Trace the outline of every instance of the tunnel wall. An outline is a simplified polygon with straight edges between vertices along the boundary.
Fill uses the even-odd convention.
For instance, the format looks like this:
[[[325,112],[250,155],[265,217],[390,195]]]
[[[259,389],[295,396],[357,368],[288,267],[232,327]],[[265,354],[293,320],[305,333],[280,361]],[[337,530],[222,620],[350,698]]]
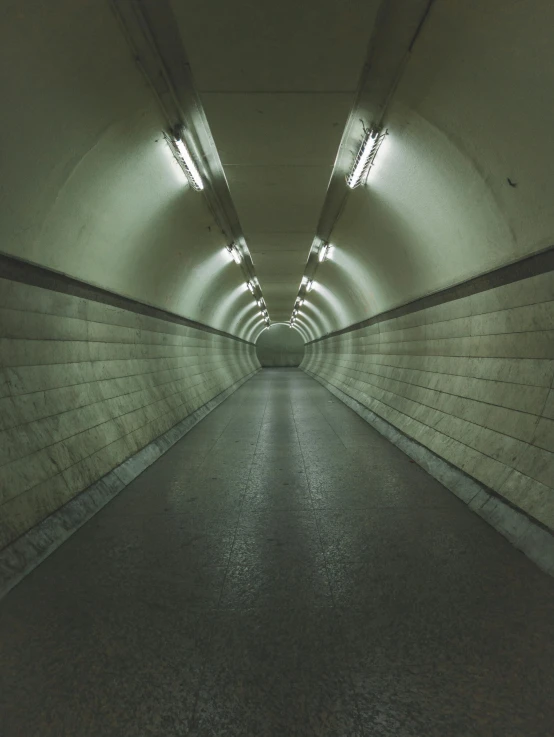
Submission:
[[[0,278],[0,549],[14,540],[142,448],[258,368],[254,345],[212,332],[28,284]]]
[[[554,530],[554,389],[554,272],[549,272],[364,327],[308,344],[302,368],[328,386],[336,387],[415,440],[483,484],[544,525]]]

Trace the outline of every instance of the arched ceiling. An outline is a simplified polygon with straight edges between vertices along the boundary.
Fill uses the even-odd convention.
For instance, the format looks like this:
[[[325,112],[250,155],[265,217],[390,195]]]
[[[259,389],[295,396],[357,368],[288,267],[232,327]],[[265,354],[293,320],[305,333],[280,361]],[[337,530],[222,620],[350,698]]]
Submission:
[[[191,0],[93,1],[53,0],[49,3],[3,0],[0,38],[2,70],[2,167],[0,236],[3,252],[254,341],[265,324],[244,281],[256,277],[273,322],[289,320],[303,274],[314,276],[314,286],[301,309],[296,327],[309,340],[551,246],[553,225],[551,161],[554,150],[553,66],[550,60],[554,6],[542,0],[507,4],[498,0],[452,0],[430,3],[425,0],[347,0],[227,2]],[[360,118],[368,125],[380,121],[389,132],[365,185],[350,192],[344,181],[361,136]],[[164,138],[176,122],[171,100],[191,129],[206,190],[194,192]],[[139,13],[154,24],[149,42],[166,66],[155,82],[122,11]],[[312,244],[317,236],[334,244],[333,258],[316,266]],[[243,246],[244,265],[236,265],[224,248],[234,240]],[[182,95],[190,72],[197,97]],[[174,35],[158,36],[162,27],[172,28]]]
[[[194,77],[229,184],[230,190],[273,321],[288,320],[317,226],[341,137],[351,109],[379,3],[375,0],[321,0],[305,3],[296,0],[216,3],[199,0],[172,0],[172,5]]]
[[[434,2],[410,56],[405,61],[397,88],[384,113],[383,126],[389,131],[365,185],[350,192],[331,232],[332,259],[317,266],[313,287],[299,315],[311,339],[344,327],[517,260],[552,246],[554,184],[548,163],[554,155],[554,105],[547,91],[554,87],[554,65],[549,62],[551,33],[554,22],[554,5],[539,0],[507,4],[498,0]],[[384,42],[391,29],[383,29]]]

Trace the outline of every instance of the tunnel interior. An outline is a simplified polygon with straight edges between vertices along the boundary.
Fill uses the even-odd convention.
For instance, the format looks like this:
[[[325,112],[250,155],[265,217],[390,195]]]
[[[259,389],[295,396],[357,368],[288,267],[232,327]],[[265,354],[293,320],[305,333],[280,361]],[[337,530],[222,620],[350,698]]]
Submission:
[[[256,352],[257,358],[262,368],[267,367],[282,368],[287,367],[291,368],[299,367],[303,360],[305,351],[304,341],[299,332],[288,324],[275,323],[260,333],[256,343]]]
[[[553,684],[536,642],[554,642],[551,577],[554,573],[554,262],[553,238],[554,70],[551,53],[554,4],[541,0],[333,0],[233,2],[188,0],[0,0],[1,113],[0,256],[0,596],[0,628],[12,645],[6,652],[6,735],[27,734],[93,734],[159,734],[238,734],[504,735],[545,737],[554,719],[546,694]],[[97,715],[81,693],[68,697],[66,670],[40,676],[66,633],[73,633],[66,660],[88,672],[70,645],[99,637],[91,678],[109,672],[110,637],[123,636],[125,655],[133,648],[122,622],[132,607],[170,642],[175,608],[186,612],[189,634],[204,616],[211,621],[196,663],[218,664],[176,692],[165,681],[150,715],[123,708],[99,684]],[[301,659],[329,646],[329,670],[340,672],[339,650],[350,653],[371,641],[374,659],[347,658],[348,688],[357,703],[328,701],[337,681],[322,686]],[[255,690],[258,717],[250,722],[229,693],[219,704],[225,667],[217,653],[217,615],[230,633],[229,659],[246,662],[232,674]],[[486,672],[514,669],[504,651],[517,640],[517,658],[542,681],[533,695],[523,670],[514,682],[527,694],[519,712],[515,696]],[[263,632],[275,646],[279,626],[286,641],[278,670],[291,687],[270,697],[271,674],[263,668]],[[448,642],[460,632],[460,647],[448,670],[453,688],[441,702],[441,684],[426,675],[440,671]],[[442,643],[413,680],[400,678],[421,658],[420,643]],[[287,612],[280,625],[251,615],[257,610]],[[167,616],[148,618],[154,592],[159,592]],[[93,617],[121,589],[129,601]],[[190,582],[214,575],[210,599]],[[462,652],[485,649],[493,642],[485,660],[464,660]],[[302,598],[321,574],[325,595]],[[257,633],[256,651],[243,648],[247,630]],[[484,695],[473,714],[464,692]],[[319,645],[307,611],[321,623]],[[24,693],[37,694],[25,717]],[[187,657],[184,649],[174,664],[179,674]],[[143,679],[156,678],[142,662]]]

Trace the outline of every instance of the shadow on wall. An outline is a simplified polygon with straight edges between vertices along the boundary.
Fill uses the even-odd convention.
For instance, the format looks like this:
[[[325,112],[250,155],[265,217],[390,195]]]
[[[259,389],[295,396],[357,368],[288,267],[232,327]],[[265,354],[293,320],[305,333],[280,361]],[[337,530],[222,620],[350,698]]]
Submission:
[[[292,329],[286,324],[277,323],[273,325],[261,333],[256,344],[257,357],[262,367],[295,367],[299,366],[304,356],[304,342],[300,334],[296,329]]]

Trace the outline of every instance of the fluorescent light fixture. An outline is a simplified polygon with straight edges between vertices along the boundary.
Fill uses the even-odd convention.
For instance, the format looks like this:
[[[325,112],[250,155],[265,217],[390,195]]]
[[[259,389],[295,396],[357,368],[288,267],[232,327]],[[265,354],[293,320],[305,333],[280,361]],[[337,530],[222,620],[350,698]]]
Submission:
[[[249,280],[246,284],[247,288],[251,291],[252,294],[254,294],[254,287],[253,285]]]
[[[304,276],[302,279],[302,285],[306,285],[308,282],[309,281],[307,276]]]
[[[182,139],[176,139],[175,144],[183,161],[188,178],[191,185],[195,190],[200,191],[204,188],[203,182],[198,169],[186,145]]]
[[[319,263],[326,261],[330,258],[333,247],[329,244],[323,244],[320,248],[318,256]]]
[[[365,182],[368,174],[373,164],[378,150],[387,132],[375,129],[366,131],[359,150],[354,161],[351,172],[346,178],[347,184],[350,188],[354,188]]]
[[[226,249],[236,264],[240,264],[242,256],[240,251],[237,245],[236,244],[232,244],[232,245],[226,247]]]
[[[300,307],[301,306],[302,306],[305,300],[303,299],[305,298],[301,298],[298,303]]]
[[[263,304],[262,300],[257,300],[257,303],[260,308],[264,307],[263,306]]]
[[[231,244],[233,245],[227,247],[228,252],[230,253],[232,257],[236,264],[240,264],[241,262],[241,257],[242,259],[241,253],[237,245],[235,244]]]
[[[306,292],[310,292],[312,290],[314,282],[313,283],[313,279],[311,280],[309,280],[306,284]]]

